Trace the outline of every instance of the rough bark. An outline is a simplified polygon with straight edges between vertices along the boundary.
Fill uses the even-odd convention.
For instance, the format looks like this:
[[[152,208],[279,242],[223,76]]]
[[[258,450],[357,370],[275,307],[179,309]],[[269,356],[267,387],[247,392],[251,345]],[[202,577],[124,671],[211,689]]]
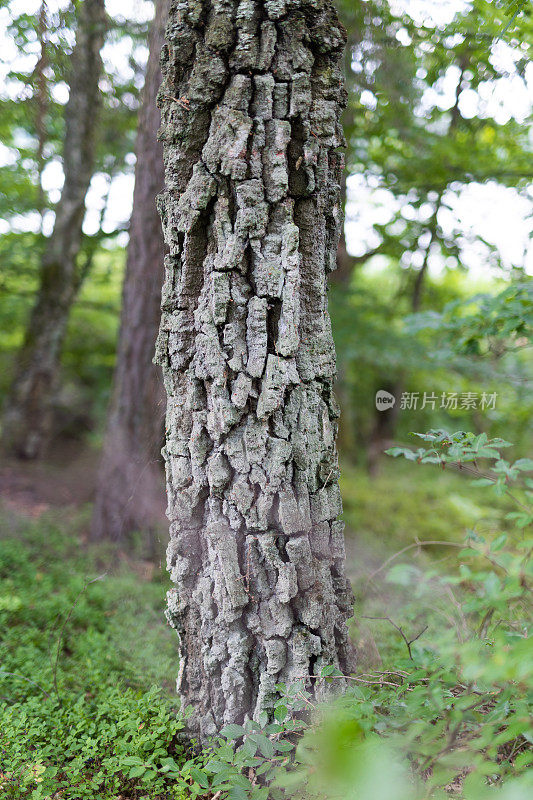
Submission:
[[[164,187],[163,147],[156,139],[161,119],[156,103],[157,93],[161,82],[160,59],[170,0],[158,0],[151,32],[147,67],[138,127],[134,198],[123,293],[120,334],[114,380],[114,388],[108,419],[91,528],[92,538],[119,541],[134,531],[149,530],[163,516],[164,502],[161,456],[166,399],[159,369],[152,362],[159,323],[164,251],[161,223],[156,204],[156,196]]]
[[[173,0],[163,56],[162,137],[165,146],[166,188],[160,203],[168,251],[157,352],[168,394],[166,460],[170,533],[168,564],[176,588],[169,593],[168,618],[181,637],[178,688],[184,704],[193,704],[192,730],[203,738],[230,722],[239,722],[272,707],[276,684],[318,674],[329,663],[349,671],[351,656],[345,620],[351,615],[351,593],[344,571],[344,548],[335,439],[338,410],[332,391],[336,361],[327,306],[326,273],[335,268],[341,213],[339,199],[343,138],[339,115],[346,98],[341,64],[345,35],[329,0]],[[330,688],[321,679],[310,682],[318,697]]]
[[[95,160],[95,146],[99,101],[98,85],[102,67],[100,55],[105,29],[104,0],[85,0],[80,4],[75,47],[72,54],[69,84],[69,99],[65,109],[65,136],[63,154],[64,185],[57,208],[53,232],[47,241],[40,272],[40,284],[36,302],[32,311],[23,346],[18,357],[15,377],[8,399],[3,421],[3,446],[20,457],[35,458],[41,454],[51,428],[53,399],[58,375],[61,349],[70,310],[79,287],[76,260],[80,250],[86,195],[93,172]]]

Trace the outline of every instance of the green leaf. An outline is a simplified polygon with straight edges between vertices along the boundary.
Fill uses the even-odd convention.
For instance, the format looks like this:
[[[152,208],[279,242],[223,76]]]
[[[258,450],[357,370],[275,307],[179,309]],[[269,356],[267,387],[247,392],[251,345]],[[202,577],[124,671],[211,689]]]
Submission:
[[[240,752],[249,757],[252,758],[256,755],[258,747],[257,743],[251,740],[250,737],[246,737],[246,738],[239,752]]]
[[[513,467],[522,471],[533,471],[533,459],[527,458],[522,458],[513,463]]]
[[[228,792],[227,796],[227,800],[248,800],[248,795],[247,791],[240,787],[234,786]]]
[[[198,783],[201,788],[205,789],[209,788],[209,780],[207,774],[201,770],[196,768],[191,768],[190,773],[191,777]]]
[[[507,534],[501,534],[492,542],[491,547],[491,551],[495,552],[499,550],[504,546],[507,541]]]
[[[268,800],[269,794],[269,789],[266,785],[261,787],[254,787],[251,796],[252,800]]]
[[[214,774],[220,773],[227,768],[227,763],[223,763],[223,762],[219,760],[212,759],[205,765],[205,769]]]
[[[131,766],[136,765],[144,765],[144,761],[140,758],[136,756],[128,756],[120,759],[121,765]]]
[[[282,752],[288,752],[294,749],[295,745],[289,742],[284,740],[279,740],[281,741],[276,742],[274,746],[277,751]]]
[[[146,771],[147,767],[143,764],[144,765],[133,766],[130,770],[128,776],[130,778],[136,778],[142,776]]]
[[[244,735],[246,731],[242,726],[235,724],[229,724],[220,730],[220,735],[229,740],[233,740],[238,738]]]
[[[162,769],[167,770],[174,770],[179,771],[180,767],[174,759],[170,757],[167,757],[161,760]]]
[[[272,758],[274,755],[274,748],[273,744],[270,739],[263,735],[254,733],[250,735],[250,739],[255,742],[258,746],[262,754],[267,758]]]

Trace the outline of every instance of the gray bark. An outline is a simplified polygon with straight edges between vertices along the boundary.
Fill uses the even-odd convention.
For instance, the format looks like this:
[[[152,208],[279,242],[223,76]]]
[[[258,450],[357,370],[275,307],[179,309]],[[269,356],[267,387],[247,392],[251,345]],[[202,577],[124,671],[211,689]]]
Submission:
[[[161,82],[160,59],[170,0],[158,0],[150,38],[148,62],[139,119],[134,197],[122,305],[121,324],[114,380],[114,388],[108,419],[91,528],[92,538],[120,541],[134,531],[149,530],[163,517],[164,501],[161,457],[166,399],[159,369],[152,362],[160,317],[161,284],[163,279],[164,246],[156,199],[164,184],[163,147],[157,140],[160,118],[156,103],[157,93]]]
[[[4,448],[21,457],[34,458],[41,454],[51,427],[53,402],[59,369],[61,349],[70,310],[79,287],[76,261],[80,250],[86,195],[93,172],[95,160],[95,140],[99,102],[98,84],[102,69],[100,50],[103,44],[105,25],[104,0],[85,0],[80,4],[75,46],[71,59],[71,70],[69,82],[69,99],[65,109],[65,136],[63,154],[64,185],[57,208],[53,231],[47,242],[41,266],[38,296],[31,314],[25,340],[17,361],[15,376],[4,414],[2,439]]]
[[[339,190],[344,144],[339,115],[346,98],[341,64],[345,35],[329,0],[173,0],[163,56],[164,81],[160,94],[167,185],[160,204],[168,249],[157,354],[168,394],[166,460],[170,533],[168,564],[176,588],[169,593],[167,616],[181,638],[178,688],[184,704],[193,704],[192,730],[203,738],[230,722],[239,722],[273,706],[276,684],[316,675],[329,663],[350,670],[351,653],[345,620],[351,615],[352,598],[346,575],[335,438],[338,410],[332,391],[336,362],[327,305],[326,273],[335,268],[341,214]],[[310,686],[320,698],[330,687],[316,678]]]

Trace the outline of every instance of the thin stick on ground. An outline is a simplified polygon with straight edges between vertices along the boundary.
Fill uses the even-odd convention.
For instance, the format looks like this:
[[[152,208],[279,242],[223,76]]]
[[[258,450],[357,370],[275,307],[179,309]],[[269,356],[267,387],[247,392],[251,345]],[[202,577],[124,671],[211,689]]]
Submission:
[[[35,686],[48,698],[51,699],[50,694],[42,687],[34,681],[29,679],[24,676],[17,673],[10,672],[1,670],[0,673],[0,678],[5,675],[5,676],[9,676],[17,678]]]

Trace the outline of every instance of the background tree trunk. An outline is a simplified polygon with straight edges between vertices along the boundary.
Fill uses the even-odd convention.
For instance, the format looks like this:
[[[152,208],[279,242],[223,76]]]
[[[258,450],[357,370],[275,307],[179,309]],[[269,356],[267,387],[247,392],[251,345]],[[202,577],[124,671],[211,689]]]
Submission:
[[[64,185],[57,208],[53,231],[47,242],[41,268],[38,296],[31,314],[25,340],[18,359],[15,377],[7,402],[3,422],[3,444],[5,449],[21,457],[34,458],[41,454],[50,430],[52,419],[52,406],[59,368],[61,349],[70,310],[79,287],[76,260],[80,250],[86,195],[94,169],[99,97],[98,85],[102,69],[100,50],[103,44],[105,28],[104,0],[85,0],[80,4],[75,47],[72,54],[68,102],[65,109],[65,136],[63,158]]]
[[[340,357],[337,363],[337,370],[336,393],[342,413],[338,425],[337,441],[341,454],[347,461],[354,463],[356,458],[356,431],[354,402],[350,390],[351,389],[348,377],[349,365],[346,358]],[[345,236],[344,225],[341,225],[337,250],[337,266],[332,278],[336,290],[345,294],[350,292],[350,284],[353,276],[354,260],[348,253]],[[346,174],[345,169],[342,174],[340,191],[341,207],[343,211],[343,218],[347,199]]]
[[[160,317],[161,284],[163,279],[164,246],[156,199],[164,184],[163,149],[157,138],[161,118],[155,102],[161,81],[160,60],[170,0],[158,0],[150,38],[149,55],[138,128],[134,199],[123,293],[120,334],[114,380],[114,390],[109,412],[91,529],[93,539],[109,538],[117,542],[133,531],[150,529],[156,519],[161,519],[164,503],[161,450],[164,432],[163,426],[166,400],[160,371],[152,362]]]
[[[158,352],[168,395],[166,459],[169,518],[172,526],[167,562],[177,588],[169,593],[168,618],[181,637],[179,688],[183,703],[195,707],[190,727],[203,738],[230,722],[239,722],[272,706],[276,683],[319,674],[326,664],[350,670],[350,651],[346,623],[353,601],[344,570],[344,549],[335,436],[338,411],[332,392],[335,358],[326,298],[326,273],[335,268],[341,213],[339,198],[343,139],[339,118],[346,97],[341,66],[345,35],[329,0],[267,1],[210,0],[202,4],[189,0],[171,9],[163,60],[162,114],[167,186],[160,206],[168,248]],[[319,697],[330,687],[317,679],[311,683]]]

